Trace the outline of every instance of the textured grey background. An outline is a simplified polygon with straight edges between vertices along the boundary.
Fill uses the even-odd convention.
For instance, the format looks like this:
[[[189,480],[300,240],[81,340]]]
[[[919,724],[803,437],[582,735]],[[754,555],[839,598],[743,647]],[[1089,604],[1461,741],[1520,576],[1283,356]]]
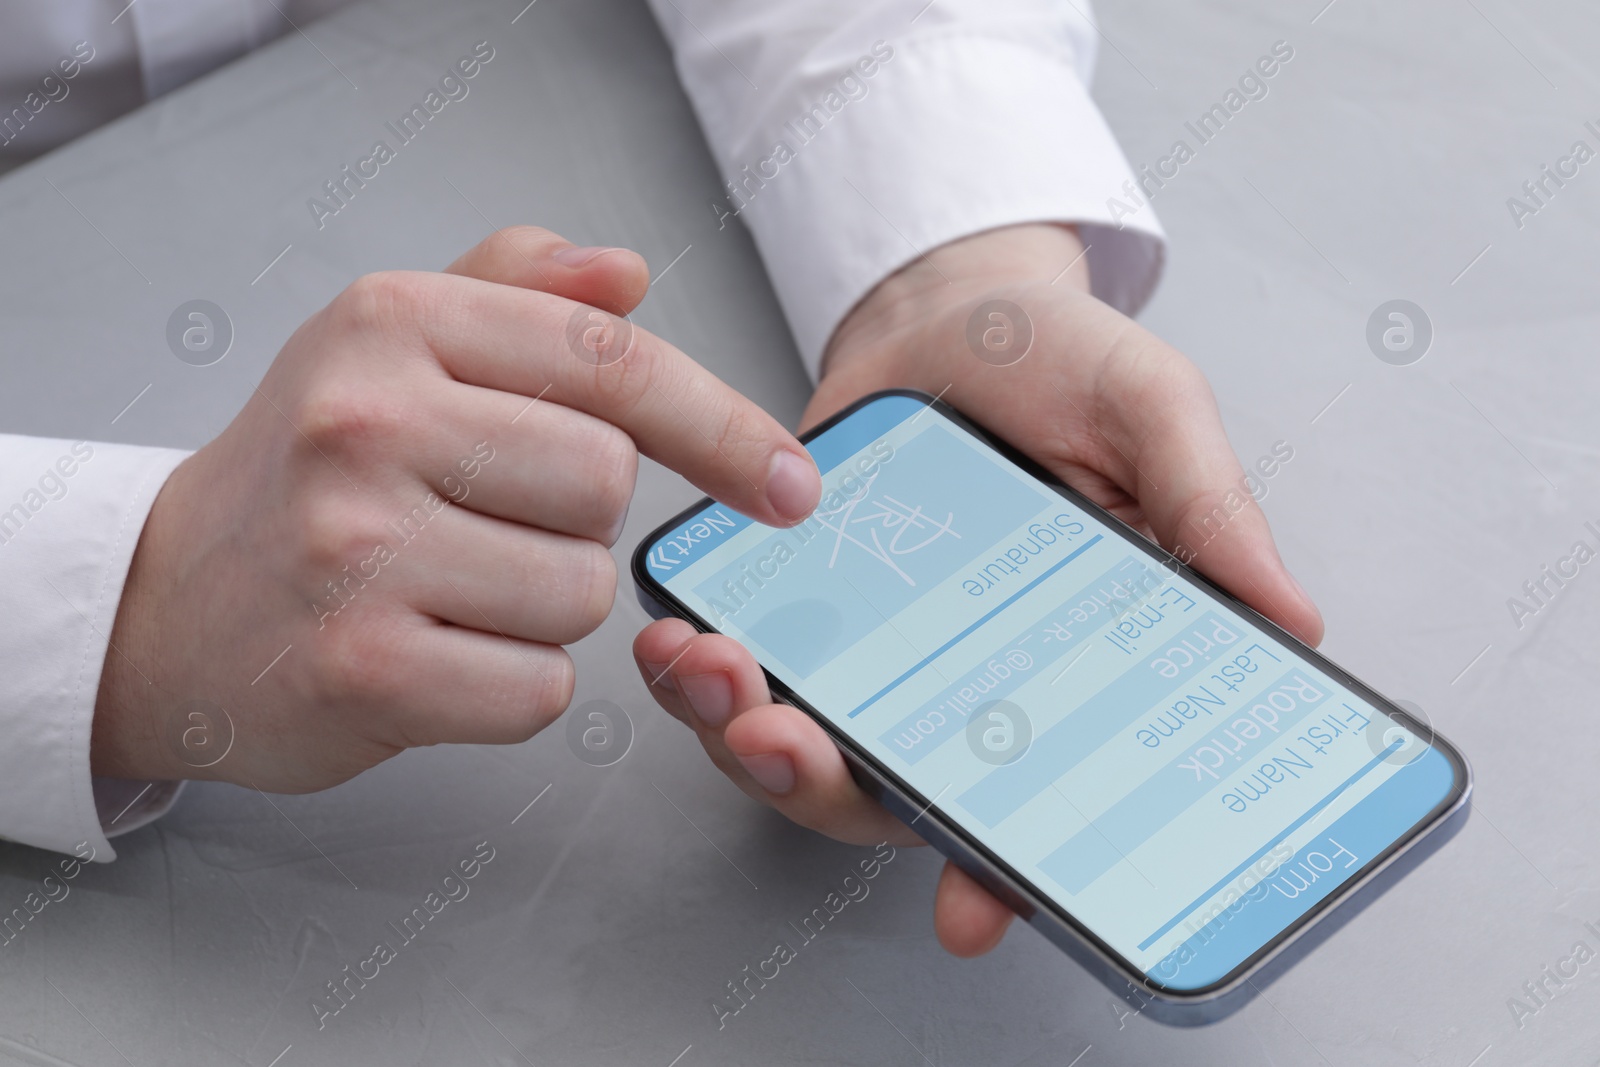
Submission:
[[[630,710],[639,735],[625,760],[601,770],[576,760],[558,728],[521,747],[418,750],[324,795],[279,798],[202,783],[160,824],[119,840],[120,862],[86,872],[0,955],[0,1060],[38,1064],[884,1064],[1594,1064],[1600,1057],[1600,960],[1518,1029],[1506,1001],[1600,922],[1600,730],[1594,719],[1600,577],[1587,571],[1520,631],[1505,601],[1600,518],[1593,300],[1600,163],[1590,165],[1519,231],[1504,202],[1600,118],[1600,16],[1581,0],[1422,0],[1412,3],[1104,0],[1098,94],[1134,163],[1152,162],[1277,39],[1292,43],[1296,57],[1158,197],[1173,242],[1169,273],[1145,321],[1207,369],[1246,462],[1285,439],[1296,449],[1265,500],[1288,561],[1326,611],[1331,655],[1392,695],[1417,701],[1476,763],[1477,813],[1456,840],[1233,1019],[1195,1032],[1119,1017],[1111,996],[1026,928],[977,963],[944,957],[929,931],[936,857],[906,852],[720,1033],[709,1002],[832,889],[865,851],[827,843],[755,807],[709,767],[690,734],[649,705],[625,649],[643,617],[624,587],[613,619],[578,648],[580,699],[609,698]],[[718,232],[708,205],[720,186],[654,23],[627,0],[541,0],[512,24],[522,0],[401,1],[360,7],[277,44],[0,181],[0,425],[10,431],[198,447],[230,419],[292,329],[361,271],[441,266],[497,225],[536,220],[581,243],[628,243],[666,273],[637,316],[787,420],[799,412],[807,386],[751,244],[737,227]],[[498,52],[471,87],[319,233],[304,203],[481,38]],[[452,904],[320,1033],[308,1002],[483,839],[498,851],[463,902]],[[166,351],[167,314],[197,296],[224,306],[238,334],[226,360],[194,369]],[[1371,310],[1397,296],[1423,305],[1437,333],[1428,357],[1403,369],[1379,362],[1363,340]],[[621,549],[691,497],[681,481],[648,466]],[[0,905],[9,910],[49,869],[44,852],[0,847]]]

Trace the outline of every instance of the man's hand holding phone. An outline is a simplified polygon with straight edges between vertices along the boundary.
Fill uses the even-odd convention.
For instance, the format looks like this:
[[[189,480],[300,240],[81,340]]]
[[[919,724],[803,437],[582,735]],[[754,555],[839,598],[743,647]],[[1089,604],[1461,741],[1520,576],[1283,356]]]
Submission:
[[[993,231],[937,249],[881,284],[845,319],[831,344],[822,381],[803,418],[803,430],[877,389],[909,387],[941,395],[1067,483],[1184,559],[1245,602],[1313,646],[1322,638],[1321,615],[1281,562],[1265,518],[1249,494],[1205,378],[1187,358],[1089,294],[1084,246],[1071,228],[1034,224]],[[728,636],[697,633],[688,622],[668,618],[645,629],[633,646],[640,669],[660,705],[695,730],[712,761],[748,794],[810,828],[852,843],[916,841],[914,834],[861,790],[825,731],[799,709],[771,702],[763,673],[749,652]],[[942,944],[957,956],[981,955],[999,942],[1013,913],[960,871],[947,863],[936,895],[935,926]],[[1018,305],[1029,318],[1034,341],[1016,363],[979,359],[968,342],[968,322],[978,305],[997,298]],[[1219,531],[1199,525],[1231,496],[1230,519]]]

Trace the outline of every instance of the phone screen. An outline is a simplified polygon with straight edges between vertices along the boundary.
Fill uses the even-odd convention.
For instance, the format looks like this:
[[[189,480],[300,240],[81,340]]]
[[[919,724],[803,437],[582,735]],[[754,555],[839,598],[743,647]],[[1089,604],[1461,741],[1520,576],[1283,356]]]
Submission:
[[[771,674],[927,804],[1155,985],[1178,992],[1203,990],[1228,980],[1340,888],[1420,828],[1464,789],[1465,767],[1364,695],[1347,676],[1188,574],[1125,527],[1102,520],[922,398],[892,393],[865,402],[807,443],[823,474],[824,496],[812,518],[790,530],[761,526],[714,502],[693,511],[645,546],[643,570],[708,627],[739,639]]]

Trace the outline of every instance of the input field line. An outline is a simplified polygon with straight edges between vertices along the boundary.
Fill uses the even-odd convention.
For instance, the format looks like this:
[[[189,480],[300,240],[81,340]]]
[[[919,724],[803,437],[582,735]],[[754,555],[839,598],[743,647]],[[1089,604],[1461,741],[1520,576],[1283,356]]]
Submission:
[[[848,714],[847,718],[854,718],[963,640],[1056,572],[1104,539],[1104,534],[1095,534],[1092,538],[1057,562],[998,605],[881,689]]]

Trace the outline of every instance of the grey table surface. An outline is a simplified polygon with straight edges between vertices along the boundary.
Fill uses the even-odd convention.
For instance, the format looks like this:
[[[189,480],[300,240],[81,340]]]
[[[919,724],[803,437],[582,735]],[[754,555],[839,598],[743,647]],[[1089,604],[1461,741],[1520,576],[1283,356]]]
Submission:
[[[795,828],[748,801],[708,765],[690,734],[650,705],[626,651],[643,617],[624,586],[611,621],[576,648],[580,700],[608,699],[628,708],[638,734],[626,758],[603,769],[579,761],[557,728],[520,747],[417,750],[324,795],[273,798],[223,785],[194,785],[169,817],[118,842],[120,861],[87,871],[0,956],[0,1060],[33,1064],[821,1064],[1594,1064],[1600,1055],[1600,961],[1518,1020],[1507,1004],[1600,925],[1600,729],[1594,716],[1600,579],[1585,571],[1520,628],[1506,602],[1600,519],[1594,293],[1600,174],[1584,167],[1518,227],[1506,201],[1581,138],[1595,146],[1600,15],[1578,0],[1413,3],[1104,0],[1098,96],[1135,164],[1152,163],[1278,39],[1291,42],[1294,60],[1162,189],[1156,204],[1172,238],[1170,268],[1145,323],[1190,353],[1211,376],[1237,449],[1246,462],[1284,440],[1295,450],[1264,501],[1288,560],[1327,613],[1329,653],[1382,690],[1418,703],[1476,762],[1475,815],[1456,839],[1231,1020],[1190,1032],[1124,1016],[1109,993],[1027,928],[976,963],[942,955],[929,930],[936,856],[902,850],[871,889],[721,1030],[710,1003],[865,855]],[[664,273],[637,316],[786,420],[800,412],[808,386],[750,240],[708,209],[720,185],[659,33],[640,3],[572,0],[401,0],[349,8],[0,180],[0,425],[8,431],[198,447],[229,421],[293,328],[363,271],[441,266],[497,225],[536,220],[582,243],[627,243]],[[497,54],[460,100],[320,230],[305,204],[480,39]],[[496,851],[480,878],[321,1030],[310,1002],[483,840]],[[228,357],[204,369],[178,362],[164,342],[168,314],[194,297],[218,302],[236,330]],[[1365,341],[1369,315],[1394,297],[1422,305],[1436,334],[1425,359],[1403,368],[1377,360]],[[692,495],[678,478],[647,464],[619,554]],[[48,871],[45,852],[0,847],[0,902],[19,901]]]

